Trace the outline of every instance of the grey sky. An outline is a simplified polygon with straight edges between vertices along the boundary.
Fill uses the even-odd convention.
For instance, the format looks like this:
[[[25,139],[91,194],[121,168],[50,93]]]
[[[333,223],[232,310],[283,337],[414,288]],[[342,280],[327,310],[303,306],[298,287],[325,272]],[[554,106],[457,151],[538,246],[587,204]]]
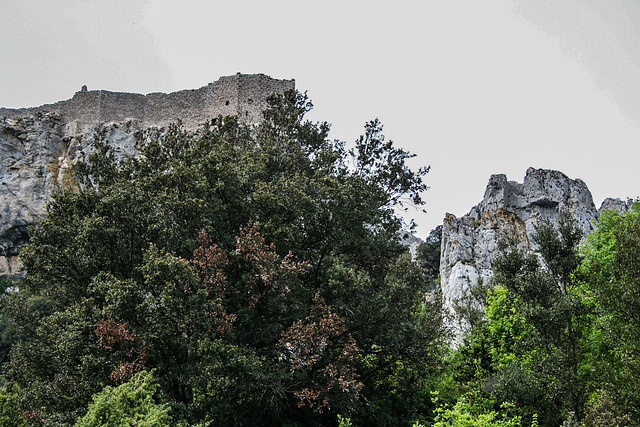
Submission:
[[[85,83],[91,89],[147,93],[196,88],[235,72],[268,74],[276,78],[295,78],[298,89],[307,90],[316,107],[309,118],[332,122],[332,137],[351,142],[359,136],[365,122],[379,116],[389,139],[418,154],[415,165],[431,165],[426,215],[415,213],[423,237],[449,212],[461,216],[480,200],[491,173],[506,173],[510,180],[521,181],[528,166],[557,169],[588,184],[598,205],[604,197],[639,197],[637,170],[640,135],[640,0],[555,0],[365,1],[249,0],[233,2],[104,0],[0,0],[3,13],[0,17],[0,107],[26,107],[68,99]]]

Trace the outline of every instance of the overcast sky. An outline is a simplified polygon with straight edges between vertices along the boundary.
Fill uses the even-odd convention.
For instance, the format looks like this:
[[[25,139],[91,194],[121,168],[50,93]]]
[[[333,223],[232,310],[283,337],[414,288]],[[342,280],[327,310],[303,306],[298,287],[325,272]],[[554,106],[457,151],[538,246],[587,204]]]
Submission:
[[[439,224],[447,211],[461,217],[480,201],[491,173],[505,173],[510,180],[521,182],[528,167],[556,169],[587,183],[598,206],[605,197],[640,197],[638,174],[640,138],[640,0],[506,0],[370,1],[243,0],[236,1],[46,0],[0,0],[0,107],[27,107],[69,99],[83,85],[96,89],[145,93],[197,88],[235,72],[267,74],[275,78],[295,78],[298,90],[307,91],[316,106],[309,119],[332,122],[332,138],[353,142],[362,132],[364,123],[379,116],[388,139],[417,154],[415,166],[432,165],[427,181],[431,189],[425,193],[427,215],[415,212],[421,238]]]

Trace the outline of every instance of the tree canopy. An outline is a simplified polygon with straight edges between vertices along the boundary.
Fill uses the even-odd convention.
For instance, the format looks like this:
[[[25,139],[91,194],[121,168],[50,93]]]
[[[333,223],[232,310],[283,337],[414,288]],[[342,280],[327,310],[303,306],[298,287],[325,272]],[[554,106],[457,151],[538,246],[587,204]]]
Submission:
[[[352,145],[329,139],[329,124],[308,122],[304,115],[313,107],[305,95],[294,91],[271,97],[260,126],[243,126],[233,117],[220,117],[192,132],[179,125],[136,132],[139,155],[122,160],[109,142],[107,127],[99,128],[84,163],[76,165],[75,186],[58,190],[49,204],[46,217],[30,234],[30,242],[20,253],[27,274],[17,283],[2,282],[0,306],[0,420],[7,425],[324,426],[559,426],[639,426],[640,319],[640,209],[637,203],[627,212],[604,212],[585,243],[570,214],[535,225],[534,250],[521,250],[507,242],[500,244],[492,279],[476,283],[465,306],[471,328],[462,341],[451,344],[439,298],[438,281],[442,227],[435,228],[413,256],[401,242],[408,227],[397,213],[407,204],[422,206],[427,168],[413,170],[407,164],[412,155],[385,137],[378,119],[365,124],[363,135]]]
[[[414,263],[400,240],[403,223],[395,209],[403,203],[422,204],[423,178],[429,169],[410,170],[405,161],[413,156],[383,137],[380,121],[371,121],[353,148],[328,138],[329,125],[303,119],[311,104],[305,95],[293,91],[269,97],[269,106],[259,127],[242,127],[234,117],[221,117],[191,133],[176,124],[165,130],[152,129],[137,133],[140,155],[123,161],[116,157],[104,131],[98,131],[86,163],[78,167],[79,188],[58,192],[21,255],[27,273],[18,292],[5,297],[4,308],[11,320],[12,348],[5,367],[7,388],[31,418],[68,426],[84,415],[94,395],[93,414],[111,394],[152,368],[158,389],[154,399],[166,405],[175,423],[227,425],[327,424],[335,422],[337,414],[350,415],[358,423],[383,425],[415,417],[415,396],[422,384],[418,374],[435,365],[443,334],[438,301],[423,298],[428,287],[424,269]]]

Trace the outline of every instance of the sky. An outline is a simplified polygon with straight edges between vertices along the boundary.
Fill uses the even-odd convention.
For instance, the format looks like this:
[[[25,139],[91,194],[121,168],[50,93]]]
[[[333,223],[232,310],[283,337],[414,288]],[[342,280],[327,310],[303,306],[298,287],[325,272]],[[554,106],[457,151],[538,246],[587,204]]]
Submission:
[[[353,143],[362,132],[367,121],[380,118],[387,138],[416,155],[411,166],[432,166],[425,182],[431,187],[424,195],[426,213],[411,209],[406,215],[418,222],[418,235],[424,238],[449,212],[460,217],[481,201],[490,175],[503,172],[509,179],[521,183],[528,167],[555,169],[586,182],[598,207],[605,197],[635,198],[640,196],[637,174],[640,150],[640,0],[449,0],[445,1],[309,0],[168,1],[162,0],[0,0],[0,106],[13,108],[34,106],[68,99],[85,84],[89,89],[146,93],[198,88],[227,75],[261,73],[280,79],[295,79],[297,90],[306,91],[315,106],[308,119],[332,123],[331,138]]]

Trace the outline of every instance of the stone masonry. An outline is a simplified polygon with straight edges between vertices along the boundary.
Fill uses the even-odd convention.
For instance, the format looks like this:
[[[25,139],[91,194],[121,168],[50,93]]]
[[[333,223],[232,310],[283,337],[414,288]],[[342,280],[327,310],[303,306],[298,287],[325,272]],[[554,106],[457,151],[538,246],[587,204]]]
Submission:
[[[151,127],[163,127],[180,119],[187,130],[193,130],[206,121],[214,119],[221,115],[237,115],[243,123],[259,123],[262,118],[262,112],[267,107],[266,99],[269,95],[295,89],[295,80],[277,80],[263,74],[248,75],[239,73],[232,76],[222,77],[216,81],[198,89],[180,91],[168,94],[160,93],[141,94],[113,92],[102,90],[87,90],[85,86],[70,99],[37,107],[14,109],[0,108],[0,118],[18,119],[39,114],[52,113],[60,116],[64,122],[61,137],[84,135],[98,124],[121,123],[129,122],[136,129],[143,129]]]

